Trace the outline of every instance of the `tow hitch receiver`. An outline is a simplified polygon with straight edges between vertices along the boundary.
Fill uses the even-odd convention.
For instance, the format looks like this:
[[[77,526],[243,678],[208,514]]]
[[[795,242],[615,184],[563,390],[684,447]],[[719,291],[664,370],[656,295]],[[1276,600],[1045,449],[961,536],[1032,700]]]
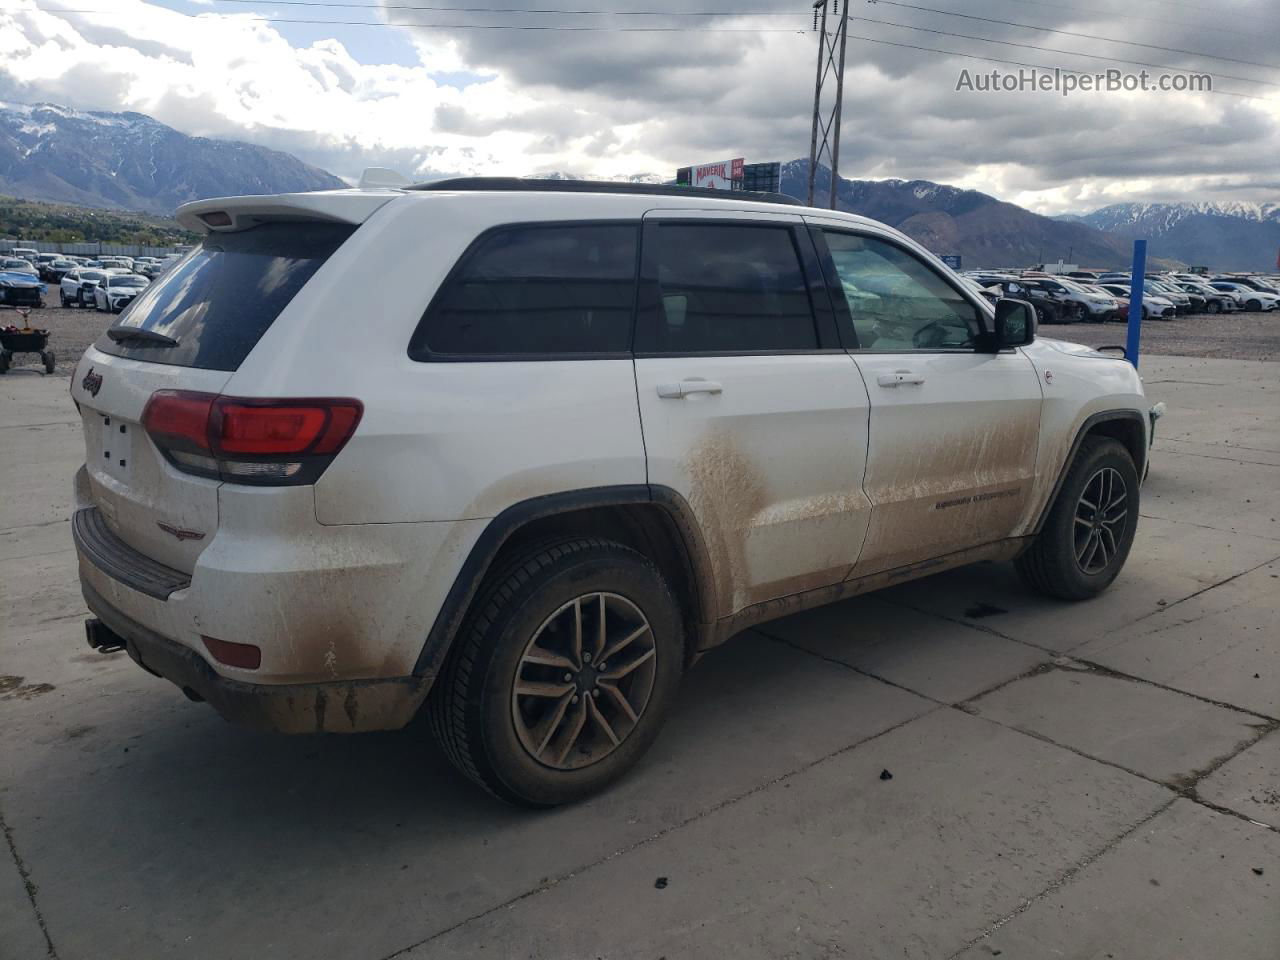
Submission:
[[[101,653],[112,653],[126,649],[126,641],[111,630],[99,618],[90,618],[85,621],[86,638],[89,646]]]

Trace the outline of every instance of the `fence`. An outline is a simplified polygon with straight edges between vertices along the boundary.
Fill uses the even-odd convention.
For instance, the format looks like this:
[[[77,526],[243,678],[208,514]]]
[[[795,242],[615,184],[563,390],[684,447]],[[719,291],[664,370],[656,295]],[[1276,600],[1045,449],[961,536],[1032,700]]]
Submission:
[[[42,253],[52,253],[88,256],[151,256],[156,257],[185,252],[190,246],[158,247],[129,244],[117,244],[97,242],[65,243],[0,239],[0,253],[7,253],[15,248],[23,248],[34,249]]]

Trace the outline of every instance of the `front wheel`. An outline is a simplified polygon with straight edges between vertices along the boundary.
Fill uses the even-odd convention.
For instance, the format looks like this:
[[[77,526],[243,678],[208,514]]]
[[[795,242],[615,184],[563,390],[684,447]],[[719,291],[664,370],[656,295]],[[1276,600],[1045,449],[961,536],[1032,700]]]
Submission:
[[[1249,299],[1246,304],[1246,309],[1253,312],[1257,312],[1261,310],[1261,301],[1254,299]]]
[[[485,582],[432,691],[428,707],[434,733],[456,768],[502,800],[527,806],[547,807],[576,801],[599,790],[631,768],[653,742],[672,703],[684,665],[684,646],[679,608],[664,578],[647,558],[618,543],[591,538],[577,538],[539,544],[520,552]]]
[[[1098,595],[1112,583],[1125,563],[1136,531],[1139,506],[1139,480],[1136,466],[1126,447],[1112,438],[1094,436],[1085,438],[1067,474],[1041,530],[1029,548],[1015,562],[1022,581],[1036,592],[1067,600],[1082,600]]]

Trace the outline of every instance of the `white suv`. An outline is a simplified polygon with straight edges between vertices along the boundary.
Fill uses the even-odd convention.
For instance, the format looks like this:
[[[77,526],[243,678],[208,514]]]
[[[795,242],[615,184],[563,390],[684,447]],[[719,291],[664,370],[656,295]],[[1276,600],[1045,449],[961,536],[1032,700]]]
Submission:
[[[638,761],[669,711],[683,670],[703,652],[760,621],[975,561],[1015,559],[1029,586],[1060,598],[1087,599],[1111,584],[1131,549],[1152,415],[1133,366],[1083,347],[1036,338],[1031,307],[1014,299],[990,306],[922,247],[881,223],[771,197],[635,185],[463,179],[418,187],[208,200],[183,206],[178,219],[207,239],[149,286],[81,360],[72,384],[84,425],[88,461],[76,476],[73,525],[92,647],[120,650],[230,719],[287,732],[380,730],[404,726],[425,703],[444,748],[464,774],[504,799],[534,805],[562,804],[597,789]]]

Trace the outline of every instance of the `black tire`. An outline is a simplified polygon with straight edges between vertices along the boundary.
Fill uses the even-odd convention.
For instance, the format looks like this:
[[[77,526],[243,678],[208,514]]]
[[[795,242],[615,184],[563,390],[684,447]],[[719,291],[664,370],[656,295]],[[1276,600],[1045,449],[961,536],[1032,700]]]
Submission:
[[[0,375],[6,373],[10,365],[10,354],[6,351],[0,350]]]
[[[68,301],[65,295],[60,292],[60,306],[65,310],[68,306]]]
[[[50,350],[46,350],[41,353],[41,358],[43,362],[46,374],[53,374],[55,370],[56,358],[54,352]]]
[[[1205,309],[1207,313],[1212,315],[1220,312],[1220,305],[1218,301],[1214,300],[1207,301]]]
[[[677,602],[659,571],[646,557],[618,543],[594,538],[576,538],[546,542],[528,547],[485,579],[430,694],[428,709],[433,733],[450,760],[464,775],[503,801],[531,807],[549,807],[576,801],[604,788],[636,763],[656,737],[675,696],[685,661],[682,622]],[[527,648],[539,631],[577,597],[598,593],[616,594],[635,607],[648,621],[654,651],[651,688],[634,725],[611,752],[572,770],[543,763],[525,746],[517,729],[515,687]],[[582,712],[592,705],[584,694]]]
[[[1254,299],[1249,299],[1246,303],[1246,309],[1253,312],[1257,312],[1261,310],[1261,301]]]
[[[1081,600],[1095,597],[1112,583],[1123,567],[1134,538],[1139,508],[1139,479],[1132,456],[1118,440],[1092,435],[1084,440],[1072,463],[1042,528],[1030,547],[1016,561],[1016,568],[1024,584],[1036,592],[1066,600]],[[1079,548],[1077,510],[1086,491],[1106,471],[1111,471],[1123,482],[1125,511],[1122,521],[1111,524],[1111,542],[1115,549],[1110,558],[1100,569],[1090,569],[1077,558]],[[1086,561],[1091,559],[1086,547]]]

